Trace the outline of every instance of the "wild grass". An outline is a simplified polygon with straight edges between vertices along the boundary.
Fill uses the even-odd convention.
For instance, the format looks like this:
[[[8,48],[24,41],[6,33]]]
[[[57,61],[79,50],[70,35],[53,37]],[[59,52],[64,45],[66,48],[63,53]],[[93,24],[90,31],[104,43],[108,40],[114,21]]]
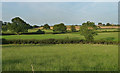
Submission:
[[[55,45],[3,45],[2,54],[3,52],[2,57],[3,65],[2,67],[3,71],[32,71],[31,65],[33,66],[35,71],[116,71],[118,68],[118,46],[116,45],[106,45],[88,44],[68,44],[57,44]]]

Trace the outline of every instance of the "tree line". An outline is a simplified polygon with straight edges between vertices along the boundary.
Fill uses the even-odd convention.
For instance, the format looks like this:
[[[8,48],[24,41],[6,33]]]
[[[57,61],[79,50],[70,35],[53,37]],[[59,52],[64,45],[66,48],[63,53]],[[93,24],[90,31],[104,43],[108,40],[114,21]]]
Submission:
[[[10,24],[10,22],[5,22],[3,23],[2,21],[2,31],[9,31],[13,32],[17,34],[26,33],[28,33],[28,29],[36,28],[40,27],[36,25],[32,26],[24,21],[24,20],[19,17],[16,17],[12,19]],[[94,40],[94,36],[97,35],[96,31],[94,31],[98,28],[97,27],[94,22],[87,21],[87,22],[82,24],[80,27],[80,34],[84,36],[87,41],[93,41]],[[59,23],[61,24],[55,24],[53,27],[53,33],[66,33],[67,32],[67,28],[64,23]],[[47,24],[46,24],[42,27],[47,30],[48,29],[50,29],[50,26]],[[71,26],[71,31],[74,32],[76,31],[76,29],[74,25]],[[39,29],[37,29],[39,30],[35,32],[37,33],[45,33],[45,32]],[[98,23],[99,25],[103,23]],[[109,25],[111,24],[106,24]]]

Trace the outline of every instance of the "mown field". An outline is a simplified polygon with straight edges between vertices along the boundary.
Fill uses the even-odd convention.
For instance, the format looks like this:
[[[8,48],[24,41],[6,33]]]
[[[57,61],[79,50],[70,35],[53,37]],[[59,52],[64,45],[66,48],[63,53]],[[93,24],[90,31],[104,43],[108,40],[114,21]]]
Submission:
[[[118,46],[116,45],[106,45],[88,44],[62,44],[58,44],[54,45],[3,45],[2,54],[3,68],[2,66],[3,71],[30,71],[32,70],[31,65],[33,65],[35,71],[116,71],[118,68]]]
[[[42,34],[34,35],[36,34],[32,35],[3,35],[2,38],[9,39],[79,39],[77,40],[81,39],[85,39],[84,38],[82,35],[81,36],[79,32],[75,32],[73,33],[58,34]],[[118,41],[118,32],[106,32],[102,33],[98,33],[98,34],[99,35],[95,36],[95,40],[107,40],[114,41]]]

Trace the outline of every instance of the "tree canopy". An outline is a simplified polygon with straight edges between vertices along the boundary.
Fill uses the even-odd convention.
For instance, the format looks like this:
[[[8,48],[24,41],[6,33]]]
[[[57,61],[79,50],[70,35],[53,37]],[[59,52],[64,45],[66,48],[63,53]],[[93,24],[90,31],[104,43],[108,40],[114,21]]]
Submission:
[[[57,24],[53,26],[53,30],[54,32],[65,33],[67,28],[64,24],[65,23],[59,23],[61,24]]]
[[[19,17],[16,17],[12,19],[10,24],[10,22],[3,23],[3,27],[2,27],[4,31],[6,30],[10,30],[8,31],[14,32],[18,34],[24,32],[28,32],[28,29],[32,28],[31,27],[31,26]],[[5,30],[5,28],[6,28],[6,29]]]
[[[71,26],[71,31],[74,32],[76,31],[76,29],[74,25]]]
[[[50,29],[50,26],[47,24],[46,24],[42,27],[45,29]]]
[[[82,26],[80,28],[80,34],[84,36],[87,41],[93,41],[94,40],[94,36],[98,34],[93,30],[96,30],[97,27],[96,27],[94,22],[92,22],[88,21],[88,22],[82,24]]]

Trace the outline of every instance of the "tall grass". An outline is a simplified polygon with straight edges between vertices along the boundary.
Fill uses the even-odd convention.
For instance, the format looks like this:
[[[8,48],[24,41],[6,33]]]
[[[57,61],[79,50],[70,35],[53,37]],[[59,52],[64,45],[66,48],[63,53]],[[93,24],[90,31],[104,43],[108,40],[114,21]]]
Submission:
[[[2,66],[3,71],[32,71],[31,67],[31,63],[34,68],[35,71],[116,71],[118,68],[118,46],[116,45],[98,45],[86,44],[82,45],[78,44],[61,44],[57,45],[57,44],[55,45],[3,45],[3,51],[2,49],[3,56],[2,54],[3,60],[2,58],[3,64],[3,68]]]

